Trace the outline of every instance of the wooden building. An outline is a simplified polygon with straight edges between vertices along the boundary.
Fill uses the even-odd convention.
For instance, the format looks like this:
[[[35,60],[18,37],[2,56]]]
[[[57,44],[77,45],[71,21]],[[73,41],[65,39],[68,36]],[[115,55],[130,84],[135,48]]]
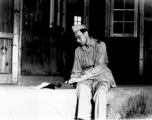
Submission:
[[[0,0],[0,76],[0,83],[5,83],[22,84],[26,83],[31,84],[33,82],[55,79],[53,80],[63,80],[68,79],[72,68],[75,48],[78,45],[74,42],[74,38],[72,34],[71,26],[75,24],[86,24],[92,37],[103,40],[107,44],[107,48],[109,60],[109,67],[113,73],[117,84],[152,84],[150,80],[152,77],[151,73],[152,67],[151,56],[152,48],[152,37],[150,29],[152,25],[152,0],[86,0]]]

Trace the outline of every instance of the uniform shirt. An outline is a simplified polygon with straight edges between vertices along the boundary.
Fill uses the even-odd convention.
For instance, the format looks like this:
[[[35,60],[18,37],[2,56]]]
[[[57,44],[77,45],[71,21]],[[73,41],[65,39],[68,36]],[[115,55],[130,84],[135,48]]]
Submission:
[[[83,79],[96,79],[98,82],[103,81],[108,81],[110,82],[112,87],[116,87],[115,81],[112,74],[110,69],[107,67],[108,59],[107,55],[106,46],[104,42],[103,41],[99,42],[97,42],[97,40],[90,37],[90,42],[88,46],[86,47],[87,46],[78,47],[75,51],[75,56],[74,63],[72,71],[71,78],[77,77],[81,77]]]

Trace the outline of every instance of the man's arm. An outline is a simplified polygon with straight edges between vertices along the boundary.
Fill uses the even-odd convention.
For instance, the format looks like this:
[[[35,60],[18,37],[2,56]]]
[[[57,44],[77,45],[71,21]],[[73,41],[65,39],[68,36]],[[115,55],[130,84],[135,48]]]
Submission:
[[[71,75],[71,78],[76,78],[80,77],[82,72],[82,68],[80,62],[79,56],[78,53],[78,49],[76,49],[75,54],[74,63]]]
[[[80,62],[80,59],[78,53],[79,55],[78,50],[79,49],[76,49],[75,54],[74,63],[71,76],[70,80],[66,81],[66,83],[71,84],[79,82],[83,79],[79,78],[81,77],[82,69]]]
[[[97,54],[95,63],[95,67],[90,69],[86,71],[84,75],[81,76],[82,81],[83,80],[93,77],[97,76],[103,72],[103,71],[107,70],[106,64],[108,61],[107,53],[106,48],[106,46],[104,42],[101,42],[98,46],[97,44],[98,49],[97,47],[98,51],[99,52],[95,54]]]

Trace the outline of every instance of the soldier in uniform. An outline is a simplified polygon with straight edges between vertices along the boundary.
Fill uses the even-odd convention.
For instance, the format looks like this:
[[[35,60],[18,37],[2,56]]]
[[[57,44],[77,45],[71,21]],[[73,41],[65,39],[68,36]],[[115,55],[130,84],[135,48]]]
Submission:
[[[77,118],[81,120],[91,120],[91,113],[92,107],[91,100],[93,100],[95,104],[94,113],[95,120],[106,120],[106,111],[107,97],[107,93],[112,87],[116,87],[116,84],[113,76],[111,70],[107,67],[108,60],[106,48],[106,44],[102,41],[100,41],[89,36],[89,33],[85,25],[76,25],[71,27],[74,33],[76,41],[81,44],[80,45],[80,46],[76,48],[75,53],[74,63],[72,71],[71,77],[68,82],[70,84],[77,83],[76,88],[77,95],[78,99],[78,109]]]

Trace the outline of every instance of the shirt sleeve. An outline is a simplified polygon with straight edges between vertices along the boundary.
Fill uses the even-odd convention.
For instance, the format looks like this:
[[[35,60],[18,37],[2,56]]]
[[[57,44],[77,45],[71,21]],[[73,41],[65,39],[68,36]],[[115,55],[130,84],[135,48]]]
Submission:
[[[73,78],[80,77],[82,72],[82,68],[80,62],[78,51],[78,49],[76,49],[75,54],[74,61],[73,70],[72,68],[71,78]]]
[[[102,73],[102,72],[106,70],[107,66],[106,68],[106,63],[108,63],[108,59],[107,55],[106,46],[104,42],[101,42],[101,43],[97,45],[97,52],[96,50],[97,53],[96,54],[95,67],[86,71],[84,75],[81,76],[81,79],[85,80],[86,79],[97,76]]]

